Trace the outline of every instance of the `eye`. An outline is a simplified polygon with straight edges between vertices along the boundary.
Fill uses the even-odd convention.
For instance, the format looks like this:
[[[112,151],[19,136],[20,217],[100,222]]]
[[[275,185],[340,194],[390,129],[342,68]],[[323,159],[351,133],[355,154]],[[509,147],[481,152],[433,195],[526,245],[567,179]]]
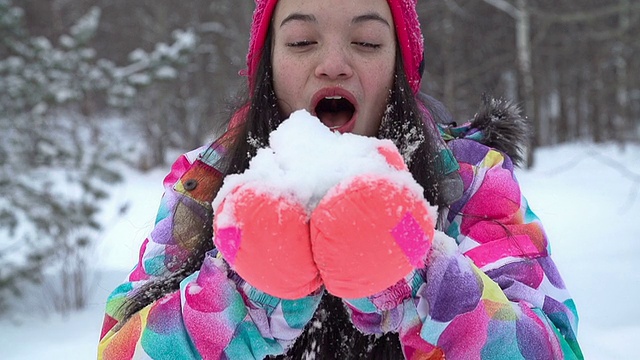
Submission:
[[[362,47],[370,49],[377,49],[381,47],[381,44],[365,42],[352,42],[352,44]]]
[[[289,47],[304,47],[312,45],[317,43],[318,42],[307,40],[301,40],[303,41],[298,41],[286,43],[286,46]]]

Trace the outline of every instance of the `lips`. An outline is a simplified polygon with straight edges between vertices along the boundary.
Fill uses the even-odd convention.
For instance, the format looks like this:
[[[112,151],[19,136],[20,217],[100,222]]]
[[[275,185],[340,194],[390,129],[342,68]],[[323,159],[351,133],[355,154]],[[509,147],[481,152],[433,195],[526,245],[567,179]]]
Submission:
[[[319,91],[313,96],[312,103],[312,113],[319,118],[321,122],[332,130],[344,133],[352,131],[355,125],[357,110],[357,103],[354,96],[349,92],[341,88],[326,88]]]

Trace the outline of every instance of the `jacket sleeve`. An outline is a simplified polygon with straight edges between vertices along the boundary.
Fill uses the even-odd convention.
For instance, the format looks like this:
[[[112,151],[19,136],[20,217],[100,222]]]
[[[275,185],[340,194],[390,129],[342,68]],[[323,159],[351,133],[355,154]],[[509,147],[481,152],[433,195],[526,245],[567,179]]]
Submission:
[[[213,146],[183,155],[173,165],[170,173],[164,180],[165,190],[154,228],[141,247],[139,261],[124,283],[114,290],[107,301],[105,318],[98,348],[98,359],[261,359],[268,355],[282,354],[301,332],[312,316],[319,302],[321,294],[313,294],[299,300],[282,300],[268,295],[252,287],[231,270],[215,249],[207,253],[200,269],[181,281],[179,290],[173,291],[140,310],[123,323],[120,313],[123,304],[147,282],[176,271],[187,258],[204,226],[211,228],[211,195],[223,176],[212,166],[222,150]]]
[[[577,317],[575,307],[551,258],[546,236],[537,217],[532,213],[520,192],[510,159],[501,153],[471,140],[461,139],[450,142],[450,147],[460,164],[460,171],[465,190],[462,198],[451,206],[446,216],[444,233],[438,234],[425,262],[426,267],[415,271],[386,291],[367,298],[347,300],[355,326],[367,333],[398,331],[406,358],[489,359],[583,359],[576,337]]]

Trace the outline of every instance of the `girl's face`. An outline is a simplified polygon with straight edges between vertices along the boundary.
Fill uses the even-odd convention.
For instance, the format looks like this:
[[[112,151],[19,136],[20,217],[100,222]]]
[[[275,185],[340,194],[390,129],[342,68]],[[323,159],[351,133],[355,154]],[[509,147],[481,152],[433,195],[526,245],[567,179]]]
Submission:
[[[390,90],[393,84],[396,53],[396,39],[392,15],[386,0],[280,0],[275,9],[272,26],[274,35],[272,56],[274,87],[281,113],[288,117],[294,110],[305,109],[319,118],[327,127],[342,133],[349,132],[361,135],[375,136],[386,108]]]

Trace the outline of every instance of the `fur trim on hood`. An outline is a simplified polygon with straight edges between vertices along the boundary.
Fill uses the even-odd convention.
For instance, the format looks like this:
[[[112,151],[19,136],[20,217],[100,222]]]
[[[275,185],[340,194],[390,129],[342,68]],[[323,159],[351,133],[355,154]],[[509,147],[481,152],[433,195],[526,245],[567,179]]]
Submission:
[[[526,118],[522,116],[520,107],[511,101],[501,98],[494,98],[485,94],[483,97],[483,103],[471,122],[470,127],[471,131],[478,130],[483,134],[479,140],[481,143],[506,153],[510,157],[514,164],[518,166],[522,164],[524,160],[524,151],[527,145],[529,136],[529,127]]]

